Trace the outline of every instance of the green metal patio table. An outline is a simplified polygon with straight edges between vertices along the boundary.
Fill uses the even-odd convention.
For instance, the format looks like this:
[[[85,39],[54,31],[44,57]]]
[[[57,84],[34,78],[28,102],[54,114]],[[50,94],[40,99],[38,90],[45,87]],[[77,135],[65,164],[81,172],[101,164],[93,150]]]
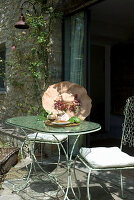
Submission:
[[[59,134],[63,134],[67,135],[67,148],[64,147],[62,143],[60,144],[65,154],[66,160],[66,164],[68,176],[66,191],[65,193],[64,200],[69,199],[68,197],[68,193],[70,187],[72,191],[75,198],[75,199],[79,199],[76,195],[73,188],[71,177],[71,167],[72,167],[74,163],[72,158],[74,149],[77,142],[80,136],[80,135],[92,133],[100,130],[101,128],[100,124],[89,121],[81,121],[81,123],[77,126],[63,127],[59,126],[55,127],[46,125],[45,122],[41,121],[40,121],[38,116],[19,116],[21,117],[16,117],[8,119],[6,121],[7,124],[19,127],[23,130],[31,130],[38,133],[39,132],[41,132],[49,135],[50,134],[52,135],[58,140],[56,136]],[[70,137],[71,136],[76,136],[75,142],[71,148],[70,155],[68,152],[68,137]],[[49,176],[50,179],[53,180],[53,177]]]

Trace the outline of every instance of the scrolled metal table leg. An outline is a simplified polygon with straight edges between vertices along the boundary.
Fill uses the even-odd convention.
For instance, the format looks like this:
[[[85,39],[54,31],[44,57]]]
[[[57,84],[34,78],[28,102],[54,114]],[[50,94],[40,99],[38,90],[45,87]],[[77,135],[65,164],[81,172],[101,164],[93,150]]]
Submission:
[[[76,195],[73,188],[71,174],[71,168],[74,163],[72,160],[73,152],[76,144],[79,138],[79,134],[76,138],[76,139],[72,147],[71,152],[69,157],[68,148],[68,138],[67,141],[67,149],[66,151],[63,145],[61,146],[64,152],[66,157],[67,173],[68,173],[67,186],[64,198],[64,200],[68,199],[67,200],[70,198],[68,196],[69,188],[71,188],[73,194],[76,200],[80,200],[79,199]],[[80,197],[80,194],[79,195]]]
[[[77,159],[77,155],[74,161],[74,166],[73,167],[74,173],[75,181],[77,185],[79,195],[79,199],[81,199],[81,195],[80,188],[79,187],[77,178],[75,168]]]
[[[21,180],[25,180],[25,183],[20,187],[19,188],[17,184],[14,184],[13,187],[13,192],[14,192],[18,193],[26,188],[29,183],[29,179],[32,171],[33,166],[33,162],[31,162],[30,165],[30,169],[28,169],[28,167],[27,162],[25,166],[27,170],[27,175],[24,175],[26,176],[22,178]],[[20,150],[21,157],[24,163],[25,162],[24,159],[25,161],[24,157],[24,153],[23,152],[24,146],[27,141],[26,139],[22,144]],[[26,134],[26,133],[22,128],[21,130]],[[19,179],[17,179],[19,180],[21,179]]]

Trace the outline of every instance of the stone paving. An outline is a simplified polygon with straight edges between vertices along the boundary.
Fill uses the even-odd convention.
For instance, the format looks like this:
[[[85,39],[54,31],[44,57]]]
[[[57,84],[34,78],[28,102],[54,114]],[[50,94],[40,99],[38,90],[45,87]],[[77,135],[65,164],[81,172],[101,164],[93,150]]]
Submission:
[[[42,173],[37,167],[37,173],[42,179],[42,180],[37,178],[39,177],[33,172],[30,178],[30,181],[28,185],[24,190],[19,192],[18,194],[14,193],[12,193],[13,185],[13,184],[17,184],[17,186],[21,186],[26,182],[21,178],[27,173],[26,168],[24,168],[24,164],[19,162],[16,166],[9,171],[3,185],[4,190],[0,190],[0,200],[9,200],[7,199],[14,200],[52,200],[54,199],[59,200],[63,200],[64,196],[62,191],[58,189],[57,185],[46,178],[44,180],[44,174],[42,177]],[[122,200],[121,196],[120,195],[119,178],[119,174],[114,172],[99,172],[99,174],[93,174],[91,177],[90,191],[91,191],[92,200]],[[78,163],[76,167],[80,168],[76,170],[78,182],[81,192],[81,200],[85,200],[87,199],[86,194],[86,184],[87,176],[86,169],[84,168]],[[125,192],[127,195],[127,200],[133,200],[134,198],[134,183],[133,178],[132,180],[130,176],[128,177],[124,177],[126,191]],[[67,184],[67,173],[64,173],[63,175],[59,177],[59,181],[61,185],[65,188]],[[48,170],[52,173],[54,173],[55,169],[55,165],[48,165],[48,162],[44,170]],[[65,163],[63,162],[61,163],[63,164],[58,167],[57,173],[65,172]],[[78,196],[78,193],[77,186],[74,180],[74,176],[72,176],[74,190]],[[69,190],[69,196],[68,194],[69,199],[75,199],[72,194],[71,190]],[[30,162],[29,158],[24,162]]]

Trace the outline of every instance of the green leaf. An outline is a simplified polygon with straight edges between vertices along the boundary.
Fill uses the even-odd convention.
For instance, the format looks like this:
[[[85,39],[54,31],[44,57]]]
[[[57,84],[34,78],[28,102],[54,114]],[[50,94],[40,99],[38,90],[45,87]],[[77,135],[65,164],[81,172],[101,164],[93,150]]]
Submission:
[[[81,121],[81,119],[76,116],[72,116],[74,117],[71,117],[68,121],[72,123],[80,123]]]
[[[38,116],[38,120],[41,121],[46,121],[47,120],[47,116],[48,114],[46,110],[42,109],[39,115]]]

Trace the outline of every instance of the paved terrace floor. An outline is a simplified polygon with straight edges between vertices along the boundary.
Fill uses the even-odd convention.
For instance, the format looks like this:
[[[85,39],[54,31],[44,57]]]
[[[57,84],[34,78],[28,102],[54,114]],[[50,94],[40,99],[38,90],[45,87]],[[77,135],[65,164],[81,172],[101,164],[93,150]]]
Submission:
[[[60,200],[64,200],[63,194],[59,189],[58,191],[57,185],[44,177],[41,171],[37,167],[37,173],[43,179],[40,180],[33,171],[30,180],[29,185],[22,191],[17,194],[12,192],[13,184],[22,185],[25,181],[21,179],[26,173],[26,169],[23,162],[19,162],[15,167],[11,169],[7,175],[3,185],[4,190],[0,190],[0,200],[9,200],[7,199],[14,200],[54,200],[52,199]],[[116,172],[101,172],[92,174],[91,179],[90,188],[92,200],[122,200],[120,193],[119,174]],[[86,189],[87,171],[84,166],[82,166],[78,161],[76,168],[77,177],[82,196],[81,200],[87,200],[86,193]],[[126,200],[134,200],[134,180],[132,176],[134,171],[131,169],[131,173],[125,172],[124,177],[125,193],[127,196]],[[55,165],[49,164],[47,163],[51,162],[55,162],[56,156],[45,159],[44,166],[46,170],[54,174],[55,169]],[[62,186],[65,187],[67,183],[67,173],[63,174],[59,179]],[[62,164],[58,168],[58,173],[65,172],[65,168],[64,157],[62,159]],[[73,187],[77,195],[77,186],[74,180],[74,175],[73,178]],[[69,199],[75,199],[72,195],[71,191],[69,191]],[[30,162],[30,158],[26,158],[25,162]]]
[[[52,200],[54,199],[59,200],[63,200],[64,198],[60,192],[57,193],[57,186],[53,183],[48,180],[40,181],[34,173],[32,173],[28,187],[22,191],[17,194],[12,192],[13,184],[17,184],[23,185],[24,180],[17,180],[21,178],[26,174],[26,170],[22,161],[13,168],[9,171],[3,184],[3,190],[0,190],[0,200],[9,200],[7,199],[14,200]],[[120,191],[119,174],[116,172],[100,172],[96,174],[92,174],[91,179],[90,188],[92,200],[122,200],[120,195]],[[123,177],[125,188],[125,194],[127,195],[126,200],[134,200],[134,170],[126,170],[124,173],[124,179]],[[86,193],[86,189],[87,171],[84,166],[78,163],[76,169],[77,176],[82,198],[80,200],[87,200]],[[18,142],[18,137],[20,140],[20,144],[22,140],[23,142],[24,136],[20,137],[21,136],[17,133],[20,132],[15,130],[11,127],[6,127],[0,126],[1,137],[7,139],[7,136],[10,142],[10,136],[14,140]],[[120,141],[116,140],[108,139],[110,140],[105,140],[97,142],[90,144],[93,146],[119,146]],[[54,173],[55,165],[48,165],[48,162],[52,162],[56,160],[56,156],[52,157],[48,157],[45,162],[48,167],[44,169],[51,171],[51,173]],[[67,173],[66,173],[60,177],[60,182],[64,188],[67,183]],[[65,172],[65,167],[64,161],[59,168],[58,167],[58,172]],[[77,195],[77,185],[76,185],[73,176],[73,187]],[[133,149],[130,149],[129,152],[130,155],[134,155]],[[71,191],[69,191],[69,199],[73,199]],[[39,169],[38,174],[42,175]],[[63,156],[62,161],[65,160]],[[126,149],[127,153],[128,151],[127,147]],[[29,163],[29,158],[28,161]]]

